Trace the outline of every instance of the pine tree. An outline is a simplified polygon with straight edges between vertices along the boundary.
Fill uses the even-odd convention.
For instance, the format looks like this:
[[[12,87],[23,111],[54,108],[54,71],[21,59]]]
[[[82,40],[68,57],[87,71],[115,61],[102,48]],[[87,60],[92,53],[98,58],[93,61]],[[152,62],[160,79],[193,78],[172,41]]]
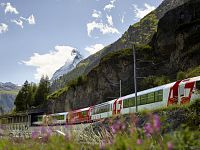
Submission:
[[[29,95],[30,85],[27,80],[26,80],[21,89],[16,97],[16,98],[14,103],[16,107],[16,111],[18,112],[19,111],[23,111],[27,109],[29,100],[28,95]]]
[[[31,97],[30,105],[33,106],[35,102],[35,97],[37,89],[38,88],[36,84],[34,83],[32,83],[31,86],[31,94],[32,92]]]
[[[47,95],[49,94],[50,86],[50,84],[48,76],[44,77],[43,75],[41,79],[35,95],[35,101],[34,106],[38,106],[45,103],[47,99]]]
[[[35,83],[31,83],[28,89],[29,90],[28,93],[26,101],[27,99],[26,103],[27,105],[27,109],[31,108],[32,105],[33,107],[35,100],[35,96],[37,88],[37,85]]]
[[[4,111],[3,106],[0,106],[0,115],[3,115],[4,113]]]

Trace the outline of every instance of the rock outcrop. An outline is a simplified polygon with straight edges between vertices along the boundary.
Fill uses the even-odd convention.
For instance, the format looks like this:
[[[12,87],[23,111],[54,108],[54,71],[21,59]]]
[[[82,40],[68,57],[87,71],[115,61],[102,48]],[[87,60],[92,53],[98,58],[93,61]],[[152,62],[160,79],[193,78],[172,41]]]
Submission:
[[[158,26],[158,30],[153,39],[153,45],[155,50],[159,56],[165,60],[169,60],[169,63],[165,63],[165,66],[166,70],[170,70],[170,73],[175,73],[180,70],[185,70],[189,68],[192,68],[199,65],[200,63],[200,56],[199,52],[200,48],[200,10],[199,6],[200,2],[199,0],[191,0],[190,2],[173,10],[166,13],[164,17],[160,20]]]

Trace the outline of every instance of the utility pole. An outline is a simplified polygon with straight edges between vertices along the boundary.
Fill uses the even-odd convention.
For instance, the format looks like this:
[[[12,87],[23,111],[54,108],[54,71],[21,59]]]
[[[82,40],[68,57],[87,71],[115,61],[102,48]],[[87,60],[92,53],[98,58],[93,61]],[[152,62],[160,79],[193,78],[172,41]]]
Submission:
[[[120,98],[121,96],[121,79],[120,81]]]
[[[136,112],[138,112],[137,98],[137,83],[136,70],[136,58],[135,45],[133,44],[132,46],[133,52],[134,66],[134,86],[135,96],[135,100]]]

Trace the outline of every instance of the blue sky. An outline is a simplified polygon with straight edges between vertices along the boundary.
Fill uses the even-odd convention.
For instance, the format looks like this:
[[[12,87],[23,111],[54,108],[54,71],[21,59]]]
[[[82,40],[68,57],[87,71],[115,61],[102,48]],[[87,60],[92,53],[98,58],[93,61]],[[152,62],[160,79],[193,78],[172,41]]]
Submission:
[[[163,0],[8,0],[0,0],[0,78],[0,82],[12,82],[16,84],[23,84],[25,80],[36,82],[39,80],[42,74],[46,74],[50,77],[59,68],[67,62],[71,62],[72,58],[71,53],[72,49],[76,48],[80,53],[86,57],[94,53],[115,41],[127,30],[130,25],[138,21],[146,14],[158,6]]]

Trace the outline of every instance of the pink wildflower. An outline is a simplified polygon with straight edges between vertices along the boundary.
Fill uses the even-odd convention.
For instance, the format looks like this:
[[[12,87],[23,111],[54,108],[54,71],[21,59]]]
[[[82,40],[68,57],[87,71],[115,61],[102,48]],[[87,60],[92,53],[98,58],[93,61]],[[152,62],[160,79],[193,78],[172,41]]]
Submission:
[[[147,137],[150,137],[153,133],[154,132],[153,129],[152,125],[150,123],[146,123],[146,125],[144,127],[144,131]]]
[[[126,125],[123,124],[122,127],[123,131],[124,130],[126,129]]]
[[[43,134],[47,133],[47,131],[46,127],[42,127],[41,130],[42,135]]]
[[[34,139],[38,138],[39,135],[37,131],[33,131],[32,134],[31,138],[32,137]]]
[[[4,130],[0,128],[0,136],[4,135]]]
[[[142,139],[137,139],[137,144],[140,145],[142,144]]]
[[[167,142],[167,144],[168,150],[172,150],[173,149],[173,145],[171,141]]]
[[[100,150],[104,150],[106,145],[105,141],[103,140],[102,140],[99,146],[100,146]]]
[[[158,132],[159,130],[160,132],[160,125],[161,127],[160,118],[158,115],[154,115],[153,118],[153,124],[154,130]]]
[[[71,138],[69,133],[66,133],[65,138],[66,141],[70,141],[70,137]]]
[[[116,130],[114,126],[111,126],[112,133],[115,134],[116,132]]]

